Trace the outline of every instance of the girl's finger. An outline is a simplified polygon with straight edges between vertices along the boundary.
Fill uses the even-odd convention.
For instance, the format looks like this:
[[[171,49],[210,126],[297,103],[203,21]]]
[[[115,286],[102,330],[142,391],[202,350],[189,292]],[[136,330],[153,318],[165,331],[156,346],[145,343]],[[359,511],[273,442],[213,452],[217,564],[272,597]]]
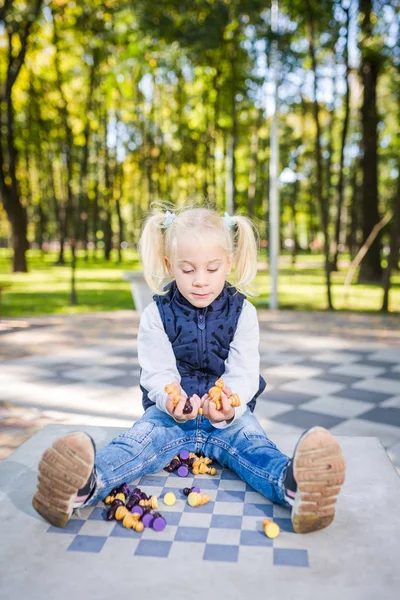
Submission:
[[[187,419],[188,420],[192,420],[196,419],[198,414],[198,409],[199,411],[201,401],[199,397],[197,395],[193,395],[190,399],[191,404],[193,409],[192,412],[185,415]]]
[[[201,406],[204,407],[204,403],[208,398],[209,400],[209,397],[207,393],[203,395],[201,399]]]
[[[208,419],[209,415],[209,409],[210,401],[208,397],[204,399],[203,405],[203,416],[207,417]],[[204,398],[204,396],[202,397]]]
[[[224,386],[222,389],[222,393],[223,391],[228,397],[229,398],[232,394],[232,390],[228,386]]]
[[[221,420],[221,415],[220,411],[218,411],[214,402],[209,401],[209,418],[212,420],[217,421]]]
[[[198,410],[200,407],[202,403],[202,402],[199,396],[195,395],[193,398],[192,406],[193,404],[195,408],[196,406],[196,412],[198,412]]]
[[[222,411],[221,411],[227,421],[233,418],[235,414],[235,412],[234,408],[230,405],[230,401],[228,397],[224,394],[223,393],[221,397],[222,399]]]
[[[228,396],[224,393],[222,393],[221,396],[223,410],[226,411],[230,409],[231,407],[230,402]]]
[[[185,405],[187,399],[183,396],[181,396],[179,401],[175,408],[174,413],[174,417],[179,420],[186,421],[186,415],[183,414],[183,409]]]
[[[171,413],[171,416],[174,412],[174,406],[173,402],[174,400],[174,396],[173,394],[169,394],[167,397],[166,404],[166,408],[170,415]]]

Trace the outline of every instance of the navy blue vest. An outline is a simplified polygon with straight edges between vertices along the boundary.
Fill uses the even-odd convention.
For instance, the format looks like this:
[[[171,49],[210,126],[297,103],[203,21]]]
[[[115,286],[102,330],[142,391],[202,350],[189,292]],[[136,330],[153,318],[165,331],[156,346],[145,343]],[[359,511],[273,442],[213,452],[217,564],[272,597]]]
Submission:
[[[153,297],[157,304],[166,333],[172,345],[181,379],[181,385],[189,397],[196,393],[201,397],[214,385],[216,380],[223,375],[225,368],[225,361],[228,356],[230,344],[233,340],[245,297],[234,288],[226,284],[221,293],[208,307],[199,309],[190,304],[179,291],[174,281],[168,287],[168,291],[165,296],[157,295]],[[254,411],[257,397],[263,392],[266,386],[264,379],[260,376],[259,390],[248,404],[250,410]],[[155,404],[148,397],[147,390],[141,387],[143,394],[142,403],[145,410]]]

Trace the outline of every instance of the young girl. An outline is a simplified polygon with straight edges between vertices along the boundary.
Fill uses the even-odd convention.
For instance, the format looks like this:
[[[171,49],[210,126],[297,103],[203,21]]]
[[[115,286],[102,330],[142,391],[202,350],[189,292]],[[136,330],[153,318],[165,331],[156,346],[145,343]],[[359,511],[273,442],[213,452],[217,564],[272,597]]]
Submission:
[[[83,432],[72,433],[61,438],[46,450],[39,465],[39,482],[33,501],[34,508],[49,522],[59,527],[65,526],[75,507],[93,505],[122,483],[162,470],[181,449],[203,454],[229,468],[256,490],[273,501],[291,509],[294,531],[304,533],[327,527],[334,518],[335,502],[345,475],[345,461],[336,439],[324,428],[314,427],[304,433],[298,442],[292,460],[283,454],[267,436],[253,413],[257,398],[264,391],[265,383],[259,373],[259,328],[255,308],[245,297],[256,274],[257,262],[257,245],[252,223],[243,216],[222,216],[207,208],[194,208],[175,213],[156,209],[146,222],[140,242],[141,255],[146,281],[157,294],[141,316],[138,338],[138,354],[141,370],[144,414],[132,427],[96,453],[93,441]],[[207,392],[221,376],[225,384],[222,391],[222,406],[219,411]],[[228,398],[234,393],[239,395],[241,404],[233,409]],[[173,384],[173,394],[167,394],[164,390],[166,384]]]

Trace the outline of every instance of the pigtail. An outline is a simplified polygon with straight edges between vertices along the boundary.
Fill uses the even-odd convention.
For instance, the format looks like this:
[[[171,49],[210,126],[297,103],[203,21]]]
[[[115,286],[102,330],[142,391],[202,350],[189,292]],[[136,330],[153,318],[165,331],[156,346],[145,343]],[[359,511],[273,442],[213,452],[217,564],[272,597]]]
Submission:
[[[157,209],[146,219],[139,243],[139,252],[143,267],[143,271],[146,282],[152,291],[158,294],[163,293],[163,284],[167,273],[164,258],[165,254],[164,249],[164,238],[162,225],[165,219],[165,214]]]
[[[230,217],[236,226],[236,230],[234,234],[234,245],[235,287],[240,291],[251,297],[259,295],[251,284],[257,273],[258,251],[258,233],[252,222],[244,216],[235,215]]]

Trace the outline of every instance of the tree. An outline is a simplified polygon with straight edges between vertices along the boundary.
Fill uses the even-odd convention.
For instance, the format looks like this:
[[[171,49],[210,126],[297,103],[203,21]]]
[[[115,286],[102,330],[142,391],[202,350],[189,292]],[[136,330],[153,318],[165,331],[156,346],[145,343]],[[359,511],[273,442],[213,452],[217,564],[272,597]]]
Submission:
[[[373,32],[373,25],[377,17],[373,10],[373,0],[359,0],[360,37],[359,44],[361,55],[361,66],[360,70],[363,87],[362,122],[362,172],[363,176],[362,183],[362,219],[363,241],[367,239],[373,228],[380,220],[378,205],[378,125],[377,90],[378,78],[383,64],[382,43],[378,35]],[[379,233],[361,265],[359,275],[359,281],[381,281],[382,271],[380,256],[381,250],[381,237]]]
[[[335,228],[334,251],[332,261],[332,268],[337,271],[340,238],[342,222],[342,212],[344,201],[344,162],[350,114],[350,92],[349,77],[350,73],[349,54],[349,28],[350,22],[349,13],[351,4],[346,4],[342,0],[341,7],[345,14],[345,24],[344,59],[346,70],[344,79],[345,87],[344,116],[341,137],[339,169],[339,177],[337,187],[337,202]]]
[[[329,253],[328,224],[329,215],[328,198],[327,189],[324,193],[323,171],[321,143],[320,109],[317,94],[318,85],[317,70],[317,62],[315,48],[315,16],[311,0],[306,0],[306,11],[307,35],[309,46],[309,51],[314,79],[313,89],[314,93],[313,104],[314,119],[316,128],[315,147],[317,186],[317,195],[321,218],[321,225],[324,237],[325,270],[328,308],[332,311],[333,305],[331,291],[331,281],[330,277],[331,269]]]
[[[13,257],[13,271],[27,272],[27,266],[25,254],[28,248],[27,231],[27,217],[26,210],[20,199],[20,186],[17,175],[17,167],[18,157],[15,140],[13,90],[26,57],[31,30],[41,11],[43,0],[35,0],[29,3],[14,4],[6,0],[0,11],[0,23],[4,24],[8,43],[7,56],[7,61],[4,78],[0,81],[0,130],[6,134],[0,136],[0,196],[12,229]]]

